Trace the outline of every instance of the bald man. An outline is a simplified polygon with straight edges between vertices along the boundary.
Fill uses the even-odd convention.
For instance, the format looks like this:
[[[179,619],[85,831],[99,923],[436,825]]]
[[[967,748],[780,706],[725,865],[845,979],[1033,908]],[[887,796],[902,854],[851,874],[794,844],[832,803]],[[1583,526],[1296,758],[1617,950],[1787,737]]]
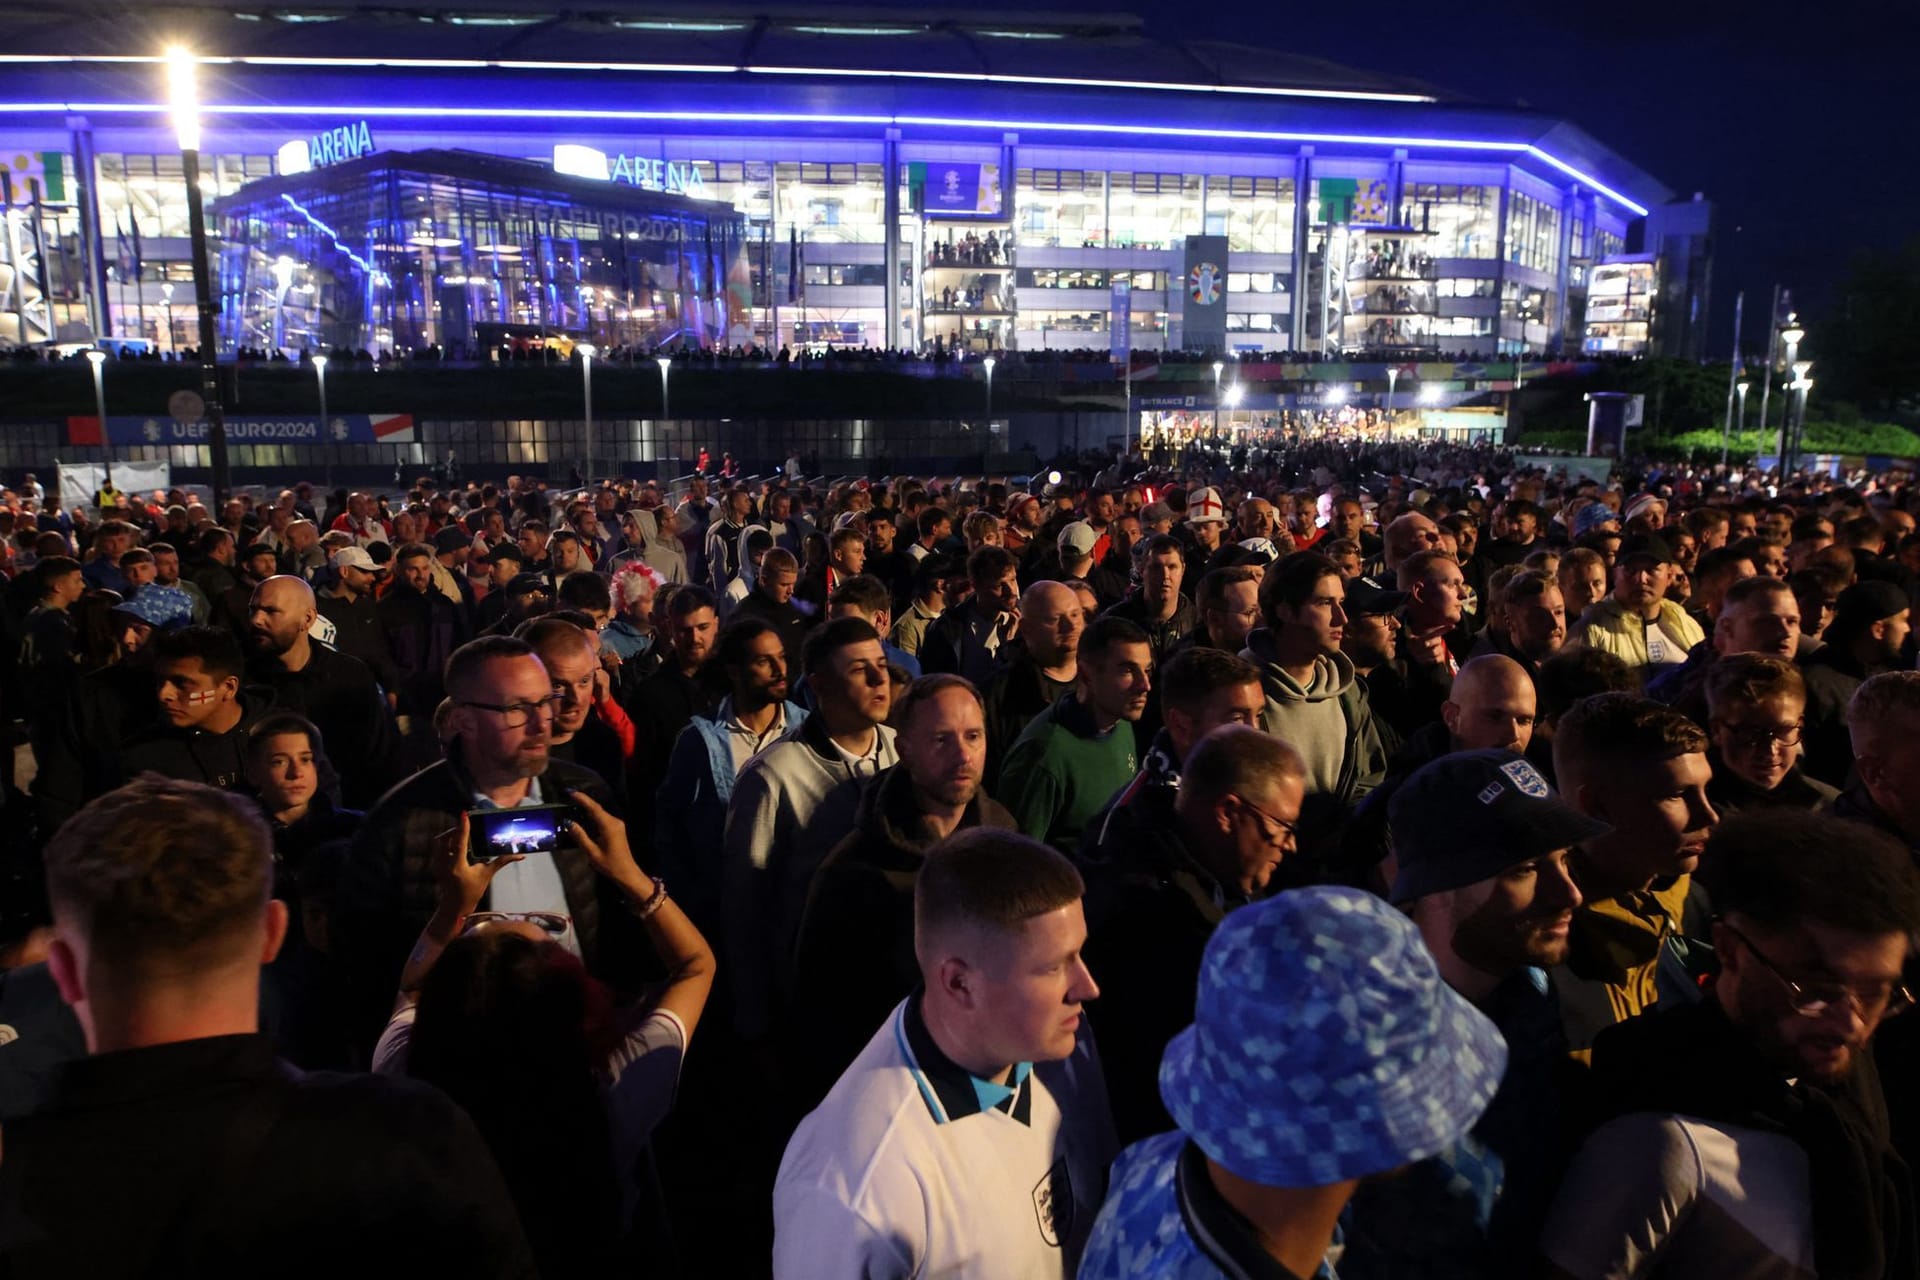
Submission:
[[[1462,666],[1441,709],[1441,718],[1410,736],[1392,758],[1384,783],[1357,807],[1343,844],[1343,855],[1352,881],[1385,894],[1388,884],[1380,869],[1392,846],[1392,834],[1387,822],[1388,805],[1400,786],[1423,766],[1442,756],[1458,752],[1496,748],[1524,754],[1531,743],[1537,708],[1534,684],[1522,665],[1503,655],[1489,654],[1477,657]]]
[[[394,731],[386,700],[365,664],[313,639],[308,633],[317,612],[315,596],[307,582],[297,576],[279,575],[262,580],[251,595],[246,621],[247,683],[273,687],[279,708],[302,714],[320,729],[327,757],[337,772],[344,804],[358,808],[368,807],[391,783]]]
[[[631,740],[632,726],[605,688],[599,656],[599,642],[594,635],[565,619],[546,617],[524,624],[517,634],[532,646],[549,676],[558,700],[549,730],[549,756],[591,768],[617,800],[624,802],[626,768],[620,727]]]
[[[988,738],[985,780],[990,793],[999,782],[1000,762],[1029,722],[1060,698],[1073,693],[1078,671],[1078,643],[1089,616],[1080,594],[1060,582],[1043,580],[1030,585],[1021,597],[1015,643],[1003,647],[1003,662],[981,687]]]
[[[1369,562],[1367,575],[1385,589],[1393,589],[1402,563],[1421,551],[1438,549],[1441,545],[1441,531],[1433,520],[1417,512],[1408,512],[1393,520],[1384,531],[1381,555],[1375,562]]]

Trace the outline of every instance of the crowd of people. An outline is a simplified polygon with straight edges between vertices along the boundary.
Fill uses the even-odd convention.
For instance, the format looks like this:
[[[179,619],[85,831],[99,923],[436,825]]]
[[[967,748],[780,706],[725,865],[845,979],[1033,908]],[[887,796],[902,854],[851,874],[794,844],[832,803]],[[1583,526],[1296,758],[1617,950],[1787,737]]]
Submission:
[[[1920,1277],[1911,1158],[1920,1152],[1911,962],[1920,916],[1920,685],[1908,615],[1920,583],[1916,506],[1902,485],[1625,467],[1607,484],[1490,448],[1277,439],[1251,461],[1205,456],[1197,472],[973,479],[609,481],[562,493],[531,477],[316,499],[310,484],[208,506],[187,492],[97,495],[99,510],[59,508],[32,477],[0,494],[14,552],[0,605],[0,717],[14,732],[1,789],[0,1268],[24,1276],[328,1274],[424,1267],[461,1274],[842,1277]]]

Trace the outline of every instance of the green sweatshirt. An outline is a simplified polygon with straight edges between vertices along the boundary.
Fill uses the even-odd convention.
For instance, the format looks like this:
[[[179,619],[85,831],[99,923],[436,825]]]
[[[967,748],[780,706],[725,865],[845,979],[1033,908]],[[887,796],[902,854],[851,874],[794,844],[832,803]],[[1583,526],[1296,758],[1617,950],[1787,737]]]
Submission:
[[[1122,720],[1104,734],[1095,731],[1090,714],[1070,692],[1030,722],[1009,751],[1002,770],[999,798],[1025,834],[1044,841],[1070,855],[1077,851],[1082,829],[1097,816],[1114,795],[1132,781],[1138,770],[1133,724]]]

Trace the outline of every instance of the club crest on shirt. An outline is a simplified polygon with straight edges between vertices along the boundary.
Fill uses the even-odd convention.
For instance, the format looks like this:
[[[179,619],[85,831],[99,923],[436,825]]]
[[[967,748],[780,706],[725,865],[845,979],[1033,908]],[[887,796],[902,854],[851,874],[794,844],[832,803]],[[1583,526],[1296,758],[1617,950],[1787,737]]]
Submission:
[[[1066,1159],[1062,1156],[1033,1188],[1032,1197],[1039,1229],[1044,1242],[1051,1247],[1061,1247],[1062,1238],[1072,1233],[1075,1208],[1070,1171]]]

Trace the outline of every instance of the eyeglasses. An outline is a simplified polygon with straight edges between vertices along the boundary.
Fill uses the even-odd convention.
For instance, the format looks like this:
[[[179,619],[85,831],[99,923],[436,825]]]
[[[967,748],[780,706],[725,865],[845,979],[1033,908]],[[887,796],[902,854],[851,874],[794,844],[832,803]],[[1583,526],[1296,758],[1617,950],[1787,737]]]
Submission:
[[[1716,721],[1717,726],[1727,733],[1735,746],[1749,750],[1771,749],[1775,745],[1790,747],[1801,743],[1805,720],[1800,720],[1789,726],[1781,727],[1758,726],[1754,727],[1733,724],[1726,721]]]
[[[1278,829],[1278,839],[1271,835],[1266,836],[1267,840],[1276,847],[1285,849],[1297,846],[1298,830],[1295,824],[1281,819],[1263,809],[1237,793],[1229,793],[1235,801],[1259,816],[1267,823]]]
[[[570,918],[562,913],[531,912],[476,912],[467,917],[462,932],[473,932],[484,926],[512,923],[531,923],[551,935],[558,937],[565,935],[571,927]]]
[[[1840,982],[1796,982],[1763,953],[1739,930],[1722,918],[1720,922],[1787,991],[1789,1006],[1801,1017],[1817,1018],[1844,1002],[1850,1004],[1865,1019],[1892,1017],[1904,1011],[1914,1003],[1913,993],[1904,984],[1894,983],[1881,990],[1862,992]]]
[[[556,713],[560,699],[558,695],[551,695],[543,700],[505,704],[495,704],[469,700],[463,701],[459,704],[501,714],[503,727],[511,729],[525,727],[536,713],[550,720]]]

